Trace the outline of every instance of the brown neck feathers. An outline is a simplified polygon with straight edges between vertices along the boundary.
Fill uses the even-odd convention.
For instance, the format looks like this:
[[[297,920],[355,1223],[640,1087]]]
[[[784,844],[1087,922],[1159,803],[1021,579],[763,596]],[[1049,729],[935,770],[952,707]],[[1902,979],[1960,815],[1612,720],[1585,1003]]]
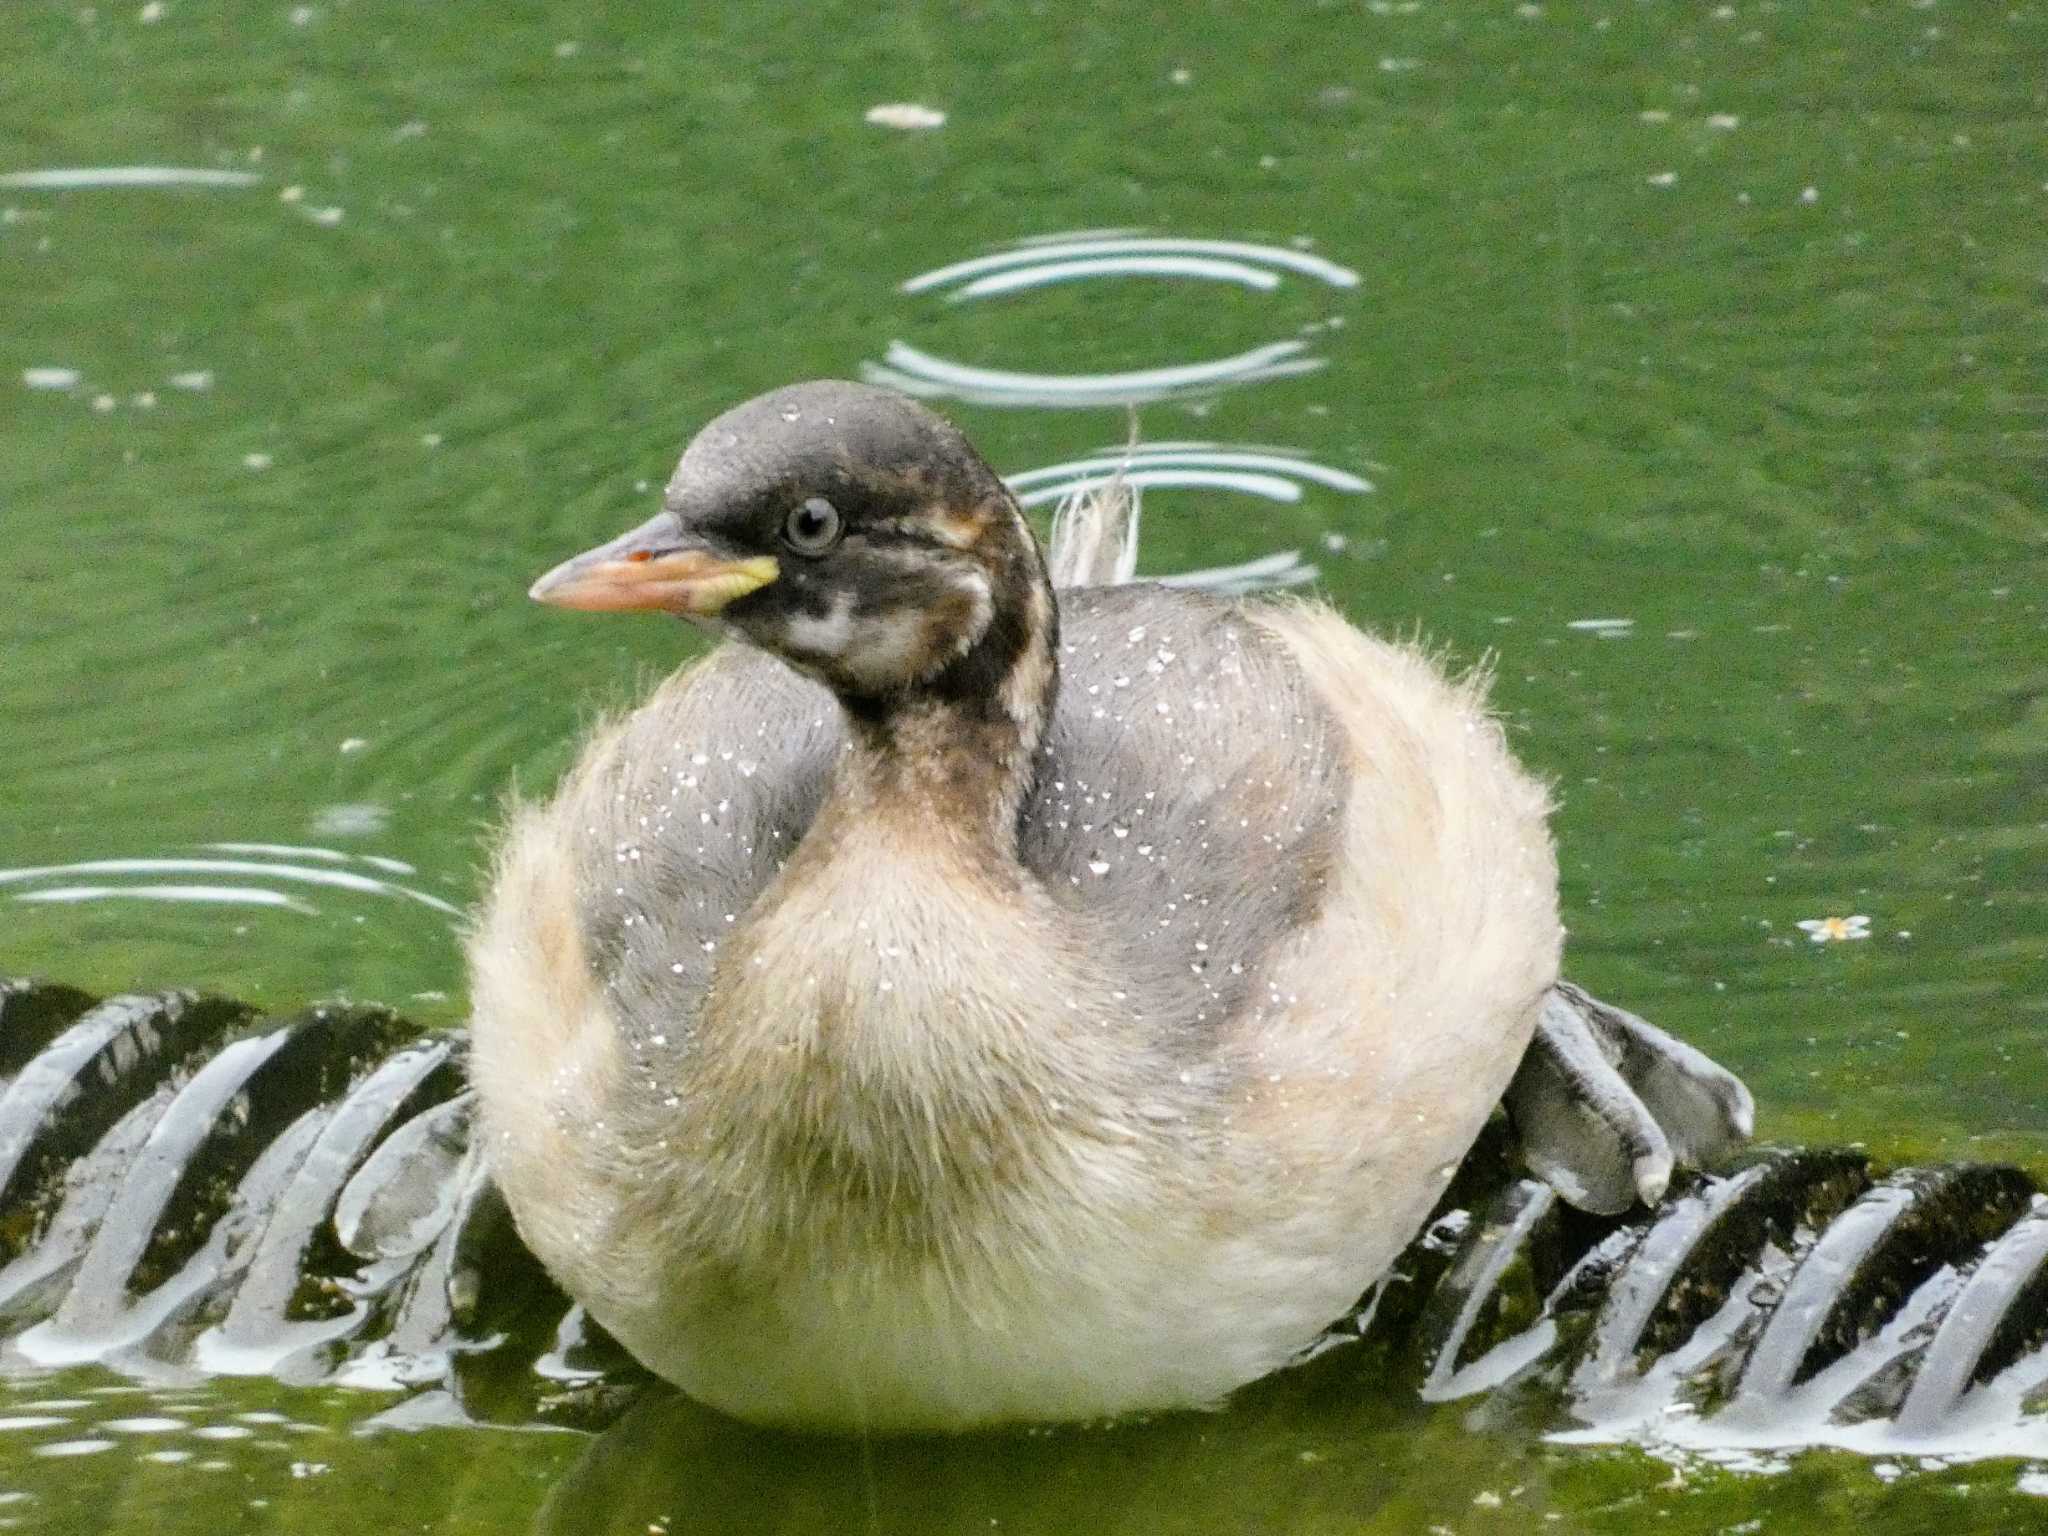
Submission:
[[[1042,556],[1022,516],[1011,505],[982,536],[993,545],[990,621],[976,643],[913,689],[882,698],[846,701],[851,740],[827,809],[843,798],[859,802],[862,812],[907,816],[926,831],[969,839],[1006,860],[1015,860],[1020,807],[1030,788],[1035,754],[1051,719],[1057,692],[1057,610]]]

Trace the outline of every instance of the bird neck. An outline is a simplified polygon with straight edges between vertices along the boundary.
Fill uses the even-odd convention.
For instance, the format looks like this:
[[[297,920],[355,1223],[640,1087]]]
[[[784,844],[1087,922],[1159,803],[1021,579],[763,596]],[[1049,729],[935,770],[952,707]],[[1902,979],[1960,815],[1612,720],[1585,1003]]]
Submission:
[[[909,835],[943,834],[1007,865],[1016,862],[1020,809],[1032,786],[1036,754],[1049,726],[1057,695],[1057,608],[1042,557],[1021,516],[1015,513],[992,584],[992,617],[976,643],[918,686],[882,699],[846,700],[850,740],[821,819],[839,809],[901,826]]]

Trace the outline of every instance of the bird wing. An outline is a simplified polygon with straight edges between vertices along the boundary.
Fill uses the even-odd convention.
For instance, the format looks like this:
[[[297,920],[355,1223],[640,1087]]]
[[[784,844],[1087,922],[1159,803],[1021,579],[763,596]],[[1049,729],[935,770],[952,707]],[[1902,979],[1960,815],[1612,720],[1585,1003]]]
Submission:
[[[1341,847],[1347,773],[1338,727],[1285,650],[1235,602],[1142,582],[1062,593],[1059,703],[1022,825],[1021,856],[1055,900],[1082,920],[1134,1013],[1205,1037],[1255,1000],[1263,959],[1318,912]]]

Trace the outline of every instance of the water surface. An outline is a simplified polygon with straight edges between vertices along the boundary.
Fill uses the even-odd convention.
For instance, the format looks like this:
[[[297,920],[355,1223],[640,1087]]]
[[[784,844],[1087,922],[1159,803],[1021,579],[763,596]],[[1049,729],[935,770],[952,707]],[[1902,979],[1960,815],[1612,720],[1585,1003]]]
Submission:
[[[521,597],[538,570],[645,514],[684,437],[710,413],[776,383],[939,359],[921,375],[1004,471],[1084,462],[1126,442],[1131,393],[1145,441],[1295,455],[1372,487],[1293,477],[1299,496],[1155,483],[1142,568],[1162,574],[1301,550],[1347,614],[1492,663],[1521,755],[1556,782],[1573,975],[1720,1055],[1756,1087],[1765,1136],[1932,1157],[2011,1156],[2048,1171],[2048,535],[2041,306],[2047,12],[2040,5],[1478,4],[789,7],[527,4],[491,13],[396,3],[63,5],[35,0],[0,14],[0,293],[0,722],[0,964],[105,990],[192,983],[278,1006],[340,993],[461,1020],[457,925],[506,789],[546,787],[587,721],[692,650],[672,625],[543,613]],[[1282,1431],[1252,1408],[1180,1430],[1134,1529],[1224,1530],[1206,1457],[1302,1529],[1513,1529],[1541,1505],[1582,1529],[1719,1529],[1762,1516],[1804,1529],[2005,1529],[2028,1468],[1940,1472],[1821,1457],[1703,1494],[1642,1457],[1471,1440],[1455,1414],[1395,1428],[1354,1424],[1336,1393],[1330,1417]],[[55,1460],[28,1429],[1,1435],[0,1521],[47,1529],[221,1528],[222,1486],[247,1494],[249,1529],[386,1528],[392,1489],[428,1529],[506,1530],[532,1518],[584,1443],[473,1430],[341,1439],[323,1478],[224,1439],[216,1475],[115,1448]],[[1053,239],[1182,241],[1135,252],[1181,263],[1015,279],[1017,256],[935,284],[916,278]],[[1011,1513],[1033,1479],[1069,1478],[1071,1530],[1128,1481],[1117,1450],[1094,1449],[1050,1472],[963,1453]],[[790,1475],[791,1506],[827,1524],[839,1474]],[[281,1410],[248,1384],[192,1389],[208,1413]],[[929,104],[944,125],[906,132],[863,120],[881,102]],[[897,1522],[912,1529],[986,1528],[971,1497]],[[1089,382],[1258,359],[1155,391]],[[640,1531],[670,1515],[605,1485],[614,1527]],[[1798,922],[1865,914],[1868,938],[1816,945]],[[89,1388],[28,1383],[0,1405],[13,1416]],[[314,1405],[337,1425],[376,1410],[343,1395]],[[979,389],[960,370],[1039,381]]]

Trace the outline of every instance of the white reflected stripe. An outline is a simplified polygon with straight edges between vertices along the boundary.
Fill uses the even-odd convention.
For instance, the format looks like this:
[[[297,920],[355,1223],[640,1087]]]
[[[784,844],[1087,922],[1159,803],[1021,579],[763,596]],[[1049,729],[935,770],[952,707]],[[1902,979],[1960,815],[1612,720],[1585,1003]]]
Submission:
[[[1291,446],[1242,442],[1226,444],[1210,440],[1162,440],[1149,440],[1138,446],[1138,451],[1147,453],[1224,451],[1268,454],[1287,459],[1301,459],[1301,451]],[[1377,472],[1385,472],[1385,464],[1377,461],[1358,460],[1367,468]],[[1120,448],[1105,448],[1094,451],[1099,455],[1120,452]]]
[[[0,884],[16,884],[56,877],[84,875],[145,875],[208,874],[249,876],[338,888],[371,894],[403,896],[453,916],[461,916],[460,908],[426,892],[348,871],[304,868],[286,864],[226,859],[109,859],[21,869],[0,869]]]
[[[286,909],[306,915],[317,915],[317,908],[285,893],[257,887],[200,885],[149,885],[127,886],[82,885],[46,888],[16,893],[12,899],[20,902],[71,903],[123,898],[194,903],[250,905]]]
[[[1199,256],[1240,260],[1283,268],[1317,278],[1336,287],[1353,287],[1359,283],[1359,273],[1329,260],[1297,250],[1248,242],[1164,237],[1096,237],[1035,243],[952,264],[909,278],[900,287],[907,293],[923,292],[958,280],[1021,265],[1041,264],[1053,259],[1080,259],[1147,254]]]
[[[1145,237],[1145,226],[1105,226],[1096,228],[1062,231],[1021,237],[1012,243],[1020,249],[1067,245],[1082,241],[1098,242]]]
[[[980,368],[928,354],[901,341],[891,341],[883,365],[866,364],[864,371],[871,381],[887,383],[912,394],[948,393],[967,399],[998,403],[1070,404],[1083,401],[1122,402],[1204,387],[1309,372],[1325,366],[1322,359],[1303,356],[1307,344],[1289,339],[1219,360],[1116,374],[1043,375]]]
[[[1243,492],[1275,501],[1292,503],[1301,500],[1301,486],[1295,481],[1276,476],[1218,470],[1137,468],[1123,474],[1122,483],[1135,487],[1203,487]],[[1081,476],[1019,493],[1018,504],[1027,508],[1058,500],[1068,494],[1114,483],[1117,477],[1113,473],[1093,476]]]
[[[1271,291],[1279,287],[1280,277],[1268,269],[1211,257],[1168,255],[1134,255],[1036,263],[995,271],[971,281],[951,295],[954,301],[996,295],[1067,281],[1106,276],[1171,276],[1230,282],[1261,291]]]
[[[1303,585],[1318,579],[1319,570],[1314,564],[1304,561],[1298,549],[1289,549],[1233,566],[1212,568],[1145,578],[1167,586],[1193,588],[1233,594]]]
[[[416,867],[402,860],[369,854],[354,854],[320,847],[254,842],[211,842],[199,846],[214,852],[317,859],[335,863],[361,862],[395,874],[417,874]]]
[[[918,398],[948,398],[965,403],[1004,407],[1081,408],[1091,406],[1135,405],[1202,393],[1230,386],[1313,373],[1327,365],[1321,358],[1308,358],[1216,378],[1188,382],[1175,387],[1037,390],[947,385],[877,365],[865,364],[862,373],[866,380]]]
[[[131,166],[57,168],[0,174],[0,187],[52,190],[104,188],[143,188],[176,186],[241,187],[257,184],[262,178],[254,173],[204,168],[135,165]]]
[[[1101,455],[1021,472],[1006,478],[1012,489],[1021,490],[1051,479],[1170,465],[1209,469],[1240,469],[1270,471],[1312,481],[1340,490],[1362,493],[1375,489],[1370,480],[1293,455],[1220,449],[1198,444],[1139,446],[1127,454],[1107,449]]]

